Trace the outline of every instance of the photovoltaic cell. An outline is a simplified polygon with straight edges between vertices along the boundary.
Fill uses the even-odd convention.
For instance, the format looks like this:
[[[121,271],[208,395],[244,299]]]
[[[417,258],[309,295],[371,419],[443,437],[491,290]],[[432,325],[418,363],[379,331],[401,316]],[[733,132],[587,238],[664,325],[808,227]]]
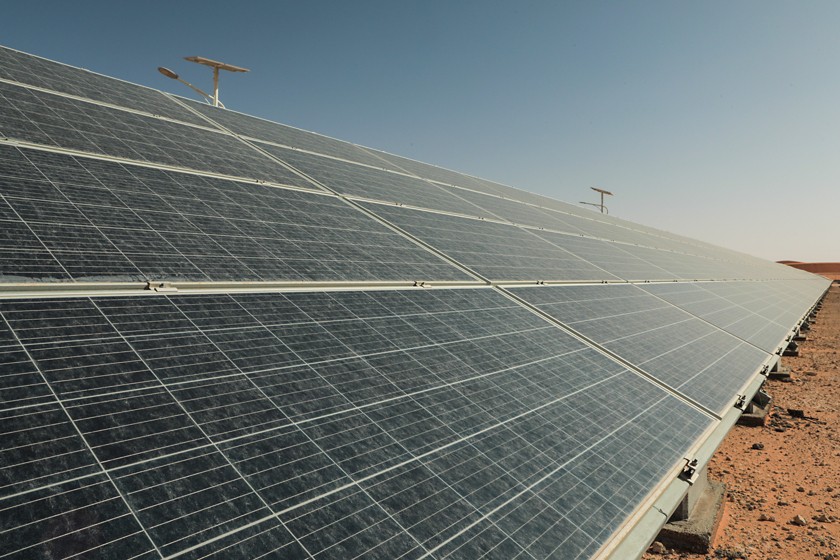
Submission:
[[[271,511],[218,451],[204,449],[148,462],[121,470],[114,475],[114,481],[150,537],[164,556],[204,543],[245,525],[270,517]],[[162,495],[170,498],[162,500]]]
[[[578,234],[585,233],[582,229],[574,225],[574,221],[579,218],[568,216],[572,219],[564,219],[567,215],[549,211],[535,206],[500,197],[488,195],[460,188],[441,187],[447,191],[470,202],[475,205],[486,210],[499,218],[521,225],[526,225],[538,228],[547,228],[557,231]]]
[[[745,267],[734,265],[730,262],[710,259],[688,254],[631,245],[623,245],[622,249],[628,253],[652,264],[665,271],[670,275],[678,279],[689,280],[700,280],[716,278],[749,278],[751,274]]]
[[[265,557],[269,558],[276,557],[291,560],[300,560],[312,558],[302,547],[286,528],[282,526],[278,520],[273,517],[205,543],[183,553],[178,557],[187,560],[221,559],[250,557],[259,558]]]
[[[766,320],[771,321],[778,320],[784,324],[789,324],[801,318],[802,313],[797,307],[789,304],[798,299],[796,290],[775,287],[775,283],[767,282],[736,283],[732,282],[701,283],[700,285],[703,289],[757,314]]]
[[[647,397],[634,393],[644,400],[643,411],[615,431],[594,448],[576,456],[574,461],[555,466],[533,477],[530,484],[520,487],[505,500],[488,511],[480,522],[468,527],[435,551],[437,558],[589,558],[597,552],[607,537],[616,530],[631,510],[625,504],[639,499],[663,474],[662,463],[680,456],[680,450],[669,442],[671,435],[664,439],[655,435],[669,432],[673,420],[681,425],[679,439],[689,438],[703,424],[669,398],[653,402]],[[581,410],[592,411],[580,420],[590,426],[598,425],[603,419],[587,406]],[[635,476],[627,477],[619,474],[607,465],[617,459]],[[621,424],[622,418],[604,413],[610,426]],[[623,387],[631,390],[639,388],[631,385]]]
[[[0,441],[0,461],[5,466],[0,473],[0,495],[6,496],[28,491],[76,477],[94,474],[99,471],[94,456],[86,447],[83,440],[57,401],[27,407],[25,403],[7,403],[0,410],[2,425]]]
[[[38,558],[67,558],[84,554],[115,558],[127,558],[148,560],[160,558],[139,524],[108,479],[103,474],[68,482],[0,500],[0,554],[5,558],[19,559]]]

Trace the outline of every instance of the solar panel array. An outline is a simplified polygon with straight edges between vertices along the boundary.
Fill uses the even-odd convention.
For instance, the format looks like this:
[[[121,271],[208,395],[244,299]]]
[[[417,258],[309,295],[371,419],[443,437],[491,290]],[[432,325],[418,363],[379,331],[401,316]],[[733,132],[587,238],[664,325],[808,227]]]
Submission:
[[[740,394],[775,357],[829,283],[809,274],[467,175],[226,110],[219,109],[0,47],[0,558],[589,558],[606,552],[631,518],[677,474],[681,461],[702,444]]]

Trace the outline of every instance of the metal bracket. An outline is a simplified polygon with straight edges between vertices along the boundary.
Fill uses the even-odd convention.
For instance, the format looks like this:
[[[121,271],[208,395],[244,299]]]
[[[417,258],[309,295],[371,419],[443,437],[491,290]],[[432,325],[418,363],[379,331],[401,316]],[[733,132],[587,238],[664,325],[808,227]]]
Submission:
[[[177,292],[178,288],[172,285],[168,282],[154,282],[148,281],[145,289],[157,292]]]
[[[691,485],[695,483],[698,477],[699,473],[697,468],[698,464],[698,459],[689,460],[688,458],[684,458],[686,464],[683,468],[679,478]]]
[[[768,377],[769,375],[769,369],[770,369],[769,365],[765,364],[762,368],[760,372],[759,372],[761,376]]]
[[[738,395],[737,399],[735,403],[734,407],[743,411],[746,411],[747,407],[746,395]]]

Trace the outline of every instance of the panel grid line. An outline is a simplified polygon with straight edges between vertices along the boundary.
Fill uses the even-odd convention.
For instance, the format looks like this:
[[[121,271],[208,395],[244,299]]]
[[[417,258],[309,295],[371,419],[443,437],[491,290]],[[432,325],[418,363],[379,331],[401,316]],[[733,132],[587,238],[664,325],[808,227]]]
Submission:
[[[308,555],[313,556],[306,548],[286,526],[283,521],[279,519],[273,509],[269,505],[255,489],[228,457],[222,452],[217,443],[212,440],[197,421],[193,418],[191,414],[169,390],[163,382],[158,378],[158,381],[162,387],[183,411],[199,431],[203,433],[204,437],[210,441],[210,446],[214,448],[234,471],[238,474],[239,478],[249,487],[251,491],[264,506],[292,536],[297,543]],[[103,313],[95,301],[92,300],[94,305],[117,332],[120,332],[111,322],[107,315]],[[141,355],[140,358],[146,365],[155,377],[157,377],[153,370]],[[132,345],[127,340],[127,344]]]
[[[125,497],[115,483],[111,475],[105,468],[96,455],[91,445],[87,440],[84,434],[70,414],[69,414],[61,400],[55,392],[41,370],[36,363],[36,367],[43,381],[47,385],[55,400],[87,449],[92,456],[99,469],[99,474],[104,474],[107,478],[111,486],[117,494],[130,515],[138,525],[150,544],[161,558],[164,557],[148,534],[145,528],[139,520]],[[12,330],[12,334],[19,344],[23,347],[23,351],[28,355],[33,364],[36,362],[28,351],[17,337],[16,333]],[[10,328],[7,319],[0,314],[0,318],[6,328]]]
[[[319,450],[323,454],[327,456],[334,465],[336,467],[348,478],[353,479],[329,454],[327,454],[321,445],[312,439],[309,434],[298,428],[300,433],[305,436],[307,440]],[[260,386],[253,382],[253,380],[240,369],[234,364],[239,373],[244,375],[255,389],[265,398],[274,405],[275,409],[285,416],[287,415],[276,405],[276,403],[266,395]],[[274,514],[278,521],[286,527],[295,538],[295,539],[302,547],[303,544],[295,533],[288,528],[285,522],[281,519],[279,514],[266,500],[262,498],[262,495],[258,494],[263,502]],[[221,450],[218,446],[215,447],[221,452],[222,452],[229,464],[234,467],[241,478],[246,481],[249,487],[256,493],[256,490],[235,465]],[[200,327],[198,327],[186,313],[176,304],[176,306],[185,318],[200,332],[202,332]],[[255,317],[243,306],[237,302],[237,305],[259,324],[264,328],[266,328],[259,319]],[[384,508],[380,507],[381,510],[393,521],[406,532],[405,528]],[[223,349],[220,348],[215,342],[210,339],[212,345],[223,355],[227,357]],[[365,489],[357,485],[360,490],[378,505],[378,503],[369,495]],[[411,535],[410,535],[421,548],[425,550],[424,545]],[[320,374],[319,375],[330,387],[332,385],[329,380],[324,379]],[[353,355],[358,358],[360,357],[353,351]],[[278,338],[278,342],[282,343],[282,341]],[[354,406],[352,406],[357,410],[360,410]],[[272,335],[276,336],[272,331]],[[294,354],[295,353],[293,349],[291,349]],[[300,359],[300,355],[296,357]],[[301,361],[305,363],[302,359]]]

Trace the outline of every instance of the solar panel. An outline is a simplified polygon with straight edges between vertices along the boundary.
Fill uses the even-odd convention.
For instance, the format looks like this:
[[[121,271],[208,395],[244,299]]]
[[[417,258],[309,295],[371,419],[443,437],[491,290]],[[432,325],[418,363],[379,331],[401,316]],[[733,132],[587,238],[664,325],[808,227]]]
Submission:
[[[273,122],[233,111],[187,100],[180,100],[194,110],[204,115],[210,120],[239,135],[252,139],[333,157],[380,168],[396,169],[381,158],[375,156],[360,146],[278,123]]]
[[[455,212],[470,215],[479,215],[485,212],[482,209],[458,197],[448,193],[437,185],[405,175],[394,173],[292,150],[266,145],[265,149],[282,160],[328,188],[341,194],[390,202],[396,202],[406,205]]]
[[[658,265],[662,251],[650,250],[650,258],[645,260],[631,253],[631,246],[594,239],[586,237],[558,234],[545,231],[540,231],[535,233],[545,240],[572,253],[617,277],[628,281],[651,280],[670,280],[677,277]]]
[[[674,243],[664,238],[650,235],[624,227],[619,227],[606,222],[592,219],[577,214],[563,213],[516,201],[477,193],[465,189],[442,187],[457,196],[465,199],[477,206],[513,223],[568,233],[579,234],[607,240],[620,240],[626,243],[632,243],[651,247],[678,250],[686,250],[687,246]]]
[[[24,84],[147,113],[151,115],[157,115],[193,124],[206,125],[205,121],[158,91],[78,68],[69,66],[0,46],[0,79],[9,80]]]
[[[754,274],[746,265],[720,259],[709,259],[689,254],[670,251],[658,250],[632,245],[621,245],[624,251],[640,259],[653,264],[660,269],[667,271],[669,277],[686,280],[722,279],[733,278],[751,278]]]
[[[89,153],[212,172],[233,176],[303,186],[312,186],[279,164],[267,158],[230,135],[112,108],[0,82],[0,135],[14,139]]]
[[[0,525],[0,556],[14,558],[563,558],[605,557],[628,532],[650,530],[635,523],[649,503],[661,497],[701,446],[713,445],[739,394],[748,391],[829,284],[806,273],[463,174],[241,114],[209,107],[0,47]]]
[[[1,199],[9,209],[3,216],[5,236],[0,253],[4,276],[61,279],[109,278],[181,280],[456,280],[468,277],[425,250],[411,243],[334,197],[235,182],[226,180],[26,149],[0,146],[4,190]],[[27,255],[20,255],[21,248],[28,248]]]
[[[768,358],[768,354],[633,286],[623,285],[602,286],[566,286],[511,288],[514,293],[576,331],[590,338],[683,394],[715,412],[720,412],[733,404],[733,398]]]
[[[453,185],[476,190],[480,190],[481,182],[477,178],[437,166],[370,148],[364,148],[369,152],[376,155],[382,161],[387,162],[396,170],[445,185]],[[494,190],[493,194],[500,194]]]
[[[600,449],[602,438],[630,430],[644,441],[657,435],[640,409],[638,422],[616,409],[587,429],[570,397],[591,399],[591,414],[603,414],[601,392],[632,392],[654,408],[668,407],[687,418],[686,443],[693,441],[712,419],[670,397],[491,289],[462,290],[261,294],[9,301],[0,306],[0,313],[58,399],[54,419],[43,413],[27,420],[32,429],[45,424],[67,426],[70,441],[83,442],[75,469],[54,461],[52,446],[38,447],[33,462],[48,480],[82,479],[94,483],[104,468],[158,550],[167,556],[277,515],[304,544],[314,525],[299,525],[314,503],[328,509],[347,492],[353,496],[347,514],[367,516],[371,507],[381,517],[395,519],[420,551],[443,547],[463,529],[484,526],[500,506],[529,494],[554,471],[571,469],[593,444]],[[382,533],[355,544],[357,554],[384,546]],[[672,449],[651,473],[660,478],[679,456]],[[629,493],[621,503],[626,510],[635,506],[641,496]],[[612,480],[619,487],[639,473],[626,472]],[[477,476],[469,465],[479,465],[485,456],[493,460]],[[620,509],[609,509],[611,524],[621,521]],[[202,493],[201,510],[185,497]],[[399,493],[413,487],[417,502]],[[70,326],[81,321],[87,328],[80,333]],[[35,482],[25,477],[15,489]],[[32,477],[31,468],[18,476]]]
[[[702,288],[700,284],[680,284],[660,284],[644,286],[643,289],[736,336],[751,343],[768,352],[775,352],[781,341],[789,333],[789,327],[766,319],[742,306],[729,301]]]
[[[694,243],[688,244],[671,234],[613,218],[609,216],[598,215],[570,204],[424,163],[379,151],[367,149],[383,159],[393,162],[397,169],[440,184],[440,188],[485,210],[496,216],[518,224],[547,228],[562,232],[581,233],[594,237],[619,240],[643,245],[703,255],[707,255],[708,251]],[[416,204],[414,205],[432,209],[452,210],[445,205]],[[715,256],[720,256],[720,249],[716,248]],[[379,200],[391,200],[387,196]]]
[[[617,276],[603,270],[558,246],[541,240],[533,233],[507,224],[374,204],[363,204],[366,208],[443,252],[486,278],[497,280],[535,281],[546,280],[584,281],[601,280],[618,280]]]

